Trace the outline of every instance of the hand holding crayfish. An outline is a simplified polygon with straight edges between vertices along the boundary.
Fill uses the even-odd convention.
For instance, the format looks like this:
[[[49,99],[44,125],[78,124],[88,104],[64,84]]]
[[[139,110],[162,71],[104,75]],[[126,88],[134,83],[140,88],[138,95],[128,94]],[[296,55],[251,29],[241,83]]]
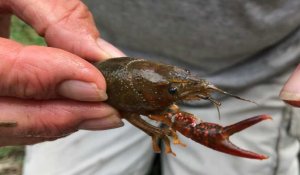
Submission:
[[[96,28],[91,15],[84,4],[80,1],[36,1],[0,0],[0,36],[6,38],[0,38],[0,127],[0,146],[9,145],[31,144],[54,139],[67,135],[80,129],[105,129],[122,126],[122,122],[119,118],[118,112],[113,108],[100,101],[106,100],[107,96],[105,92],[106,88],[105,80],[96,68],[86,61],[96,61],[115,56],[122,56],[123,54],[111,45],[99,38],[99,34]],[[44,37],[49,47],[33,46],[24,46],[14,41],[7,39],[9,32],[10,13],[15,14],[33,27],[38,33]],[[92,101],[97,101],[100,103],[89,103]],[[26,13],[23,11],[26,6]]]
[[[43,141],[56,139],[64,136],[81,129],[95,130],[96,129],[107,129],[122,126],[122,122],[119,118],[118,112],[113,108],[101,102],[107,99],[105,92],[105,82],[98,70],[89,63],[74,55],[57,49],[38,47],[24,47],[18,44],[13,49],[20,49],[18,60],[12,58],[13,52],[2,55],[0,67],[1,80],[0,87],[0,109],[1,113],[0,118],[0,129],[0,146],[8,145],[31,144]],[[14,45],[15,43],[6,40],[0,39],[0,52],[5,47],[3,43]],[[91,103],[91,102],[99,101],[99,103]],[[45,56],[44,52],[48,53]]]

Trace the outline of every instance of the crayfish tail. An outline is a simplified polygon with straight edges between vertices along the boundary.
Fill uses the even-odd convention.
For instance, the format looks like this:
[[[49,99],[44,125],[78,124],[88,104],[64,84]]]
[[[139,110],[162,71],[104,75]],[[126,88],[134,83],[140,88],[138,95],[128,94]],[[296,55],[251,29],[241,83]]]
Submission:
[[[260,115],[244,120],[241,121],[232,125],[231,125],[224,127],[223,132],[224,130],[224,134],[228,134],[228,136],[232,135],[237,132],[239,132],[251,126],[264,120],[271,119],[272,119],[272,117],[268,115]]]

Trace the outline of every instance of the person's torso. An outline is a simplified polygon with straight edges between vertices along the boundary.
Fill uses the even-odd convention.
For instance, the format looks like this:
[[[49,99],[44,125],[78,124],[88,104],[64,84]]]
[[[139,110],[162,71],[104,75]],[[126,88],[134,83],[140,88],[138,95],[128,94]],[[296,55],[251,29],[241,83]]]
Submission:
[[[266,48],[267,48],[277,43],[288,35],[300,25],[300,1],[296,0],[248,1],[233,0],[229,1],[212,0],[210,1],[188,0],[159,1],[155,0],[123,1],[112,0],[108,1],[102,0],[98,1],[88,1],[93,11],[102,34],[119,46],[133,51],[156,55],[167,58],[180,60],[197,67],[202,71],[206,73],[211,73],[222,70],[242,61]]]

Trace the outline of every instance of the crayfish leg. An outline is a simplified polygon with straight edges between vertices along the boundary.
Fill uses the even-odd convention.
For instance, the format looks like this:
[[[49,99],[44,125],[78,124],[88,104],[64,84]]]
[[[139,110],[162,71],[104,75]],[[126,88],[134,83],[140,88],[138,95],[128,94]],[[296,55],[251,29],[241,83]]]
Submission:
[[[163,142],[164,140],[165,146],[165,151],[167,154],[170,153],[174,156],[176,156],[176,155],[172,150],[170,145],[170,141],[168,137],[165,135],[162,137]]]
[[[175,130],[171,129],[170,129],[173,141],[173,144],[179,145],[183,147],[186,147],[187,145],[183,143],[182,143],[177,134]]]
[[[166,153],[170,153],[176,156],[176,155],[172,150],[170,145],[170,141],[168,137],[170,134],[169,130],[165,130],[154,126],[148,123],[142,119],[140,115],[136,114],[127,114],[125,118],[133,125],[140,129],[150,136],[152,137],[152,144],[154,152],[158,153],[161,152],[160,148],[158,144],[159,139],[162,139],[165,144],[165,151]]]
[[[149,115],[148,117],[153,120],[162,122],[164,124],[168,126],[168,128],[164,128],[166,134],[167,132],[168,134],[172,139],[173,140],[173,144],[177,144],[182,146],[185,147],[187,146],[183,143],[182,143],[177,134],[175,130],[173,129],[172,128],[172,121],[167,117],[165,116],[168,115],[174,115],[171,113],[166,113],[168,114],[153,115]],[[171,105],[175,107],[170,110],[176,109],[176,111],[178,111],[179,107],[175,105]]]
[[[155,135],[151,136],[152,140],[152,147],[154,152],[156,153],[160,153],[161,151],[161,150],[158,144],[159,142],[159,137],[156,136],[158,135]]]

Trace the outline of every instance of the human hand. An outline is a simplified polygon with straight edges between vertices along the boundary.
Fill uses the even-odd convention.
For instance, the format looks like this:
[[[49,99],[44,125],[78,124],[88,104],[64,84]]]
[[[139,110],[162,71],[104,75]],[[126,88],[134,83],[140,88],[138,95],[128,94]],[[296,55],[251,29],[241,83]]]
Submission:
[[[296,107],[300,107],[300,65],[298,65],[298,66],[291,76],[290,76],[288,80],[282,89],[280,94],[280,98],[289,104],[294,106]]]
[[[43,1],[31,0],[0,0],[0,35],[4,37],[8,36],[9,19],[12,12],[29,24],[42,36],[44,36],[49,47],[35,46],[24,46],[16,42],[1,37],[0,40],[0,125],[6,122],[15,122],[18,124],[14,127],[0,127],[0,146],[10,145],[31,144],[59,138],[81,129],[96,130],[107,129],[122,126],[122,122],[117,111],[113,108],[106,104],[100,102],[107,99],[106,91],[106,86],[104,78],[98,70],[88,62],[114,57],[123,56],[123,53],[105,41],[99,38],[99,34],[94,24],[91,14],[83,3],[78,0],[70,0],[66,1],[60,0]]]

